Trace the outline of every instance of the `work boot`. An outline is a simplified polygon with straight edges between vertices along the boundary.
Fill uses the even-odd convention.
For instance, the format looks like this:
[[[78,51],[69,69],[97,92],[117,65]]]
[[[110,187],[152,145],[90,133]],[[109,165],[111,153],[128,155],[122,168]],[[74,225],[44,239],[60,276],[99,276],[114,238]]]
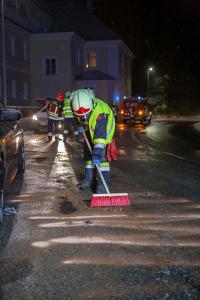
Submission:
[[[48,142],[51,142],[52,141],[52,137],[50,136],[48,136]]]
[[[107,194],[106,190],[103,185],[104,184],[98,184],[96,190],[95,194]]]
[[[96,190],[96,194],[105,194],[107,193],[105,188],[100,177],[98,173],[97,174],[96,183],[97,181]],[[106,185],[108,185],[110,181],[110,170],[108,171],[101,171],[101,172],[106,183]]]
[[[85,178],[81,183],[76,186],[80,189],[78,190],[86,190],[91,188],[91,182],[86,180]]]
[[[85,168],[85,179],[79,184],[77,186],[80,190],[84,190],[92,188],[91,187],[93,176],[93,169],[91,168]]]

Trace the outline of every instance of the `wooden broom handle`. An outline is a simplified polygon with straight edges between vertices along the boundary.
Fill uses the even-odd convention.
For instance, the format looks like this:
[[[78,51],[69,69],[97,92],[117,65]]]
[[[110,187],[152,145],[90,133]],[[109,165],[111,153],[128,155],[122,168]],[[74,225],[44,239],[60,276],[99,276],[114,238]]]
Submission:
[[[95,165],[96,167],[102,182],[107,193],[108,194],[110,194],[110,192],[103,176],[99,166],[97,164]],[[82,132],[85,140],[87,144],[89,150],[92,155],[92,149],[88,139],[85,132],[84,128],[82,128]]]

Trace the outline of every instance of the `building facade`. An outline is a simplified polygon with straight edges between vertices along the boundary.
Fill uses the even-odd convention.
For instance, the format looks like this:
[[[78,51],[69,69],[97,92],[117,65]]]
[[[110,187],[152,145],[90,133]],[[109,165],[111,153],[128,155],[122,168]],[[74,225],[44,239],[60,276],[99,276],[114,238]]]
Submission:
[[[20,0],[3,0],[4,16],[4,34],[5,38],[3,41],[2,26],[2,10],[0,16],[0,30],[1,34],[0,45],[0,101],[5,102],[4,96],[5,94],[4,89],[6,88],[7,99],[6,104],[20,106],[18,105],[29,106],[31,102],[31,81],[30,64],[31,60],[30,55],[30,37],[33,33],[49,31],[52,23],[51,17],[37,6],[33,1],[27,0],[26,1]],[[5,69],[3,63],[3,46],[5,50]],[[4,83],[4,76],[6,76],[6,86]]]
[[[57,16],[57,19],[67,20],[71,27],[64,22],[61,26],[53,27],[53,23],[56,23],[52,17],[38,6],[38,1],[6,0],[4,10],[6,62],[7,101],[8,105],[15,105],[30,106],[35,104],[35,99],[49,97],[55,97],[58,92],[71,91],[78,88],[84,88],[88,87],[94,89],[96,95],[111,104],[116,103],[123,97],[131,95],[132,67],[133,54],[123,41],[117,36],[111,32],[103,24],[99,22],[93,14],[87,10],[80,11],[78,18],[67,8],[68,15],[64,14],[64,17]],[[80,20],[81,17],[93,20],[93,31],[90,37],[91,31],[84,27],[83,22],[79,24],[76,23],[72,24],[72,20]],[[3,100],[3,74],[2,51],[0,54],[0,100]],[[3,46],[1,41],[1,51]]]
[[[121,40],[109,41],[88,42],[84,40],[74,32],[68,32],[64,33],[33,34],[30,39],[31,57],[31,75],[32,99],[55,96],[60,91],[71,91],[78,88],[92,88],[98,97],[104,99],[111,104],[118,102],[121,97],[131,95],[131,71],[132,53],[125,44]]]
[[[78,76],[82,79],[76,80],[76,87],[82,87],[89,86],[93,87],[97,94],[104,99],[106,99],[110,104],[116,103],[125,96],[131,95],[132,64],[133,54],[128,48],[122,40],[107,40],[103,41],[94,41],[86,42],[84,46],[84,60],[83,64],[84,70],[82,76]]]

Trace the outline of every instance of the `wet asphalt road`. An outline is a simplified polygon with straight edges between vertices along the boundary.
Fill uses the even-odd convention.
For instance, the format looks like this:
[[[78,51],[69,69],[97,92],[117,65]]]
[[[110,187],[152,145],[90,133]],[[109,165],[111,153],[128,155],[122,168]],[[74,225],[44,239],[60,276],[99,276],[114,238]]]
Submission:
[[[112,182],[110,188],[112,192],[128,192],[132,207],[89,208],[91,193],[76,191],[76,185],[83,175],[83,164],[80,144],[72,140],[65,146],[62,141],[58,143],[47,143],[46,134],[35,135],[31,132],[25,132],[26,172],[24,178],[17,178],[8,195],[9,205],[15,205],[18,212],[16,217],[6,217],[0,232],[6,231],[7,238],[3,240],[4,246],[0,262],[0,299],[96,299],[200,299],[200,237],[199,233],[200,209],[200,190],[199,145],[194,136],[200,136],[187,124],[173,124],[166,122],[154,122],[145,130],[141,128],[128,128],[122,124],[118,126],[117,139],[119,158],[112,163]]]

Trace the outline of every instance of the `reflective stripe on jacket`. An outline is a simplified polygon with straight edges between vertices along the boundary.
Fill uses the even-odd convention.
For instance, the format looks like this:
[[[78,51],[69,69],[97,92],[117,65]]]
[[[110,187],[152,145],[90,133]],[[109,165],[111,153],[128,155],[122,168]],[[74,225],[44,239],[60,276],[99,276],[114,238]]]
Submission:
[[[70,100],[70,98],[65,98],[64,101],[63,110],[64,116],[65,118],[72,117],[73,117],[73,113],[71,109]]]
[[[47,110],[48,118],[53,119],[60,119],[61,109],[61,104],[60,106],[56,100],[54,100],[50,102],[49,103]]]
[[[115,119],[112,110],[108,104],[103,101],[99,99],[95,98],[94,100],[94,104],[95,106],[93,110],[89,119],[89,129],[91,137],[92,142],[94,145],[98,143],[103,143],[101,144],[107,145],[112,139],[114,134],[115,128]]]

